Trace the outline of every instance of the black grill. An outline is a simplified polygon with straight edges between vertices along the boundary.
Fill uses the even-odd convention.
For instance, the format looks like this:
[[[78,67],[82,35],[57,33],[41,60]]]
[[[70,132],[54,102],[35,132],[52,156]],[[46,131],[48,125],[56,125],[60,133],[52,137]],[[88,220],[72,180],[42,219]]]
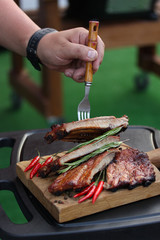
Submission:
[[[43,130],[3,133],[0,134],[0,148],[7,147],[7,146],[12,148],[10,167],[4,169],[0,169],[0,190],[9,190],[13,192],[22,211],[29,223],[21,224],[14,224],[9,219],[1,206],[0,207],[0,238],[7,240],[18,239],[35,239],[42,240],[40,239],[71,240],[92,240],[99,239],[103,240],[110,239],[115,240],[119,239],[132,240],[148,240],[152,239],[159,240],[160,217],[160,196],[155,197],[115,208],[61,224],[55,221],[53,217],[49,213],[29,191],[28,191],[17,177],[15,169],[17,161],[21,161],[33,158],[37,146],[42,155],[52,154],[52,153],[66,150],[72,147],[73,143],[65,143],[61,141],[57,141],[51,145],[44,142],[44,136],[48,129]],[[126,143],[131,146],[145,152],[160,147],[160,131],[149,127],[137,126],[129,126],[127,130],[121,134],[121,139],[131,139]]]

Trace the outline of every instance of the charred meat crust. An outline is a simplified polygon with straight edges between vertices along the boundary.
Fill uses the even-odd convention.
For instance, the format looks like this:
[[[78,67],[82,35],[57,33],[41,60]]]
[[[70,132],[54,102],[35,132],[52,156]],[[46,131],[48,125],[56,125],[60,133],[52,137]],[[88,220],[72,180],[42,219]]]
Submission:
[[[55,123],[54,126],[53,124],[51,128],[52,130],[52,131],[47,133],[44,138],[45,138],[45,140],[49,143],[53,142],[55,140],[60,140],[64,138],[66,135],[67,137],[67,132],[65,130],[63,125],[65,124],[60,125],[58,124],[56,125]]]
[[[155,179],[155,174],[154,169],[151,163],[150,162],[147,154],[143,152],[141,152],[136,149],[133,149],[129,148],[117,153],[115,157],[108,167],[106,171],[106,175],[107,181],[104,186],[107,190],[110,190],[115,191],[120,188],[125,188],[132,189],[139,185],[147,186],[152,183]]]
[[[44,178],[48,176],[51,172],[56,172],[60,167],[59,162],[59,158],[55,160],[43,167],[38,170],[38,172],[40,176],[40,177]]]
[[[52,193],[57,195],[64,191],[72,189],[76,190],[84,187],[89,185],[94,177],[97,173],[105,168],[110,162],[114,158],[115,154],[118,150],[112,149],[109,150],[90,159],[86,162],[77,167],[62,174],[58,176],[50,186],[49,186],[48,190]]]
[[[60,125],[54,125],[50,128],[52,129],[50,132],[46,133],[45,137],[44,137],[47,142],[50,143],[56,140],[70,141],[73,142],[84,142],[84,141],[92,139],[98,136],[111,129],[118,127],[123,127],[123,129],[127,128],[128,124],[128,117],[125,115],[120,118],[117,118],[113,116],[105,116],[88,119],[83,120],[79,121],[75,121],[68,123],[64,123]]]
[[[123,150],[120,148],[116,149],[111,149],[90,159],[86,162],[77,167],[62,174],[58,176],[48,188],[49,192],[54,193],[52,194],[58,195],[67,190],[74,190],[81,189],[87,186],[91,183],[98,172],[106,168],[106,181],[104,184],[104,188],[111,191],[115,191],[121,188],[125,188],[132,189],[139,185],[147,186],[152,183],[155,179],[155,174],[153,166],[150,162],[147,153],[141,152],[136,149],[128,148]]]

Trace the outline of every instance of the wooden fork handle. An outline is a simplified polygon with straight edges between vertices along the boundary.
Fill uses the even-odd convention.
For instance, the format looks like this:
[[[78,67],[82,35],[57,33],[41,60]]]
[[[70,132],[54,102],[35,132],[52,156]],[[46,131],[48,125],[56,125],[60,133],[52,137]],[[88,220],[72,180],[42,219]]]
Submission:
[[[98,21],[89,21],[89,33],[88,42],[88,46],[94,49],[96,49],[97,45],[97,37],[98,33],[99,23]],[[92,66],[92,62],[87,62],[86,65],[85,81],[86,83],[90,83],[91,85],[93,78],[93,73]]]

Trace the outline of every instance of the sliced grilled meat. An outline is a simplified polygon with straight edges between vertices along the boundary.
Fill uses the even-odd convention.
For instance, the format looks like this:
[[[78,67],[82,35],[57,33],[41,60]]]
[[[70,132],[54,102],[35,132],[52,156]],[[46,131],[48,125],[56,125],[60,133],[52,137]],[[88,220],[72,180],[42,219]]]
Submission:
[[[92,152],[102,147],[103,146],[108,144],[112,142],[117,142],[120,140],[119,136],[110,136],[108,137],[107,137],[101,141],[97,142],[99,143],[94,142],[84,146],[80,148],[75,150],[72,152],[68,153],[52,162],[48,165],[44,167],[39,170],[39,173],[41,177],[45,177],[51,172],[56,171],[66,163],[78,158],[79,158]]]
[[[119,118],[117,118],[113,116],[105,116],[88,119],[77,121],[72,122],[68,123],[64,123],[60,125],[53,125],[51,128],[53,129],[45,135],[45,139],[46,139],[48,143],[50,143],[56,140],[70,141],[73,142],[81,142],[92,139],[98,136],[111,129],[113,129],[117,127],[121,127],[126,128],[128,125],[128,117],[124,115],[123,117]]]
[[[97,173],[105,168],[113,159],[115,155],[115,153],[119,150],[115,149],[110,150],[96,156],[90,159],[86,162],[73,169],[66,172],[58,176],[50,186],[49,186],[48,190],[52,193],[58,195],[64,191],[66,190],[75,189],[79,189],[89,185],[91,182],[96,173]]]
[[[125,187],[131,189],[137,186],[138,185],[142,185],[146,186],[150,184],[151,182],[155,181],[155,174],[154,169],[151,163],[150,162],[147,154],[143,152],[141,152],[135,149],[132,149],[128,148],[117,153],[114,159],[109,165],[107,168],[106,173],[106,177],[107,181],[104,186],[106,189],[117,190],[118,188]]]

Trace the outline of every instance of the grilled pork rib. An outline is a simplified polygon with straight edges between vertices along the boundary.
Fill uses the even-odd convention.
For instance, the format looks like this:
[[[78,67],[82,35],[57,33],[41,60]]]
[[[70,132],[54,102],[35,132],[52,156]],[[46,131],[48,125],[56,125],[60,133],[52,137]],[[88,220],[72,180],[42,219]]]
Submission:
[[[151,163],[150,162],[147,154],[143,152],[141,152],[135,149],[131,149],[129,148],[117,153],[113,161],[114,162],[111,162],[106,171],[106,177],[107,181],[104,186],[106,189],[110,189],[115,190],[122,187],[128,187],[130,190],[138,185],[148,185],[152,182],[155,181],[155,174],[154,169]]]
[[[106,168],[106,181],[104,184],[104,188],[108,190],[116,190],[122,187],[128,187],[130,190],[138,185],[142,185],[146,186],[150,184],[151,182],[155,181],[155,174],[154,169],[148,158],[147,154],[134,149],[129,148],[124,150],[116,149],[111,149],[90,159],[86,162],[73,169],[66,172],[58,176],[54,181],[48,188],[49,192],[58,195],[66,190],[74,189],[79,189],[89,185],[93,179],[96,174],[97,173],[105,168]]]
[[[124,115],[123,117],[119,118],[117,118],[113,116],[105,116],[88,119],[77,121],[72,122],[68,123],[64,123],[60,125],[53,125],[51,128],[53,129],[45,135],[45,139],[46,139],[48,143],[50,143],[56,140],[70,141],[75,142],[81,142],[92,139],[98,136],[111,129],[113,129],[117,127],[121,127],[126,128],[128,125],[128,117]]]
[[[40,169],[39,172],[40,176],[42,177],[46,177],[49,173],[57,170],[66,163],[78,158],[79,158],[92,152],[112,142],[117,142],[121,139],[120,138],[119,136],[111,136],[107,137],[101,141],[100,141],[97,143],[93,142],[80,148],[75,150],[71,152],[66,154],[63,156],[59,158],[58,158],[46,166]]]
[[[116,152],[119,150],[115,149],[109,150],[92,158],[91,158],[86,162],[77,167],[62,174],[57,177],[54,181],[49,187],[48,190],[52,193],[58,195],[64,191],[66,190],[75,189],[79,189],[89,185],[91,182],[96,173],[97,173],[102,170],[111,162],[114,157]]]

